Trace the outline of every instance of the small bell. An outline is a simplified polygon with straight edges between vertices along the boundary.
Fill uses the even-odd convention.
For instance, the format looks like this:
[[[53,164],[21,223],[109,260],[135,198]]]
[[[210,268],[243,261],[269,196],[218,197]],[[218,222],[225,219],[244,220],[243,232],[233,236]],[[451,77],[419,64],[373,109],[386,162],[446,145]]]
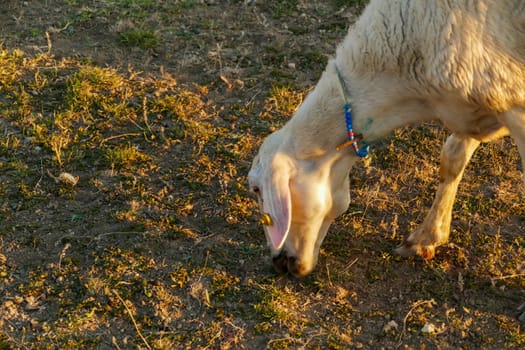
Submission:
[[[271,226],[273,223],[270,215],[266,213],[262,213],[260,218],[259,221],[262,225],[267,226]]]

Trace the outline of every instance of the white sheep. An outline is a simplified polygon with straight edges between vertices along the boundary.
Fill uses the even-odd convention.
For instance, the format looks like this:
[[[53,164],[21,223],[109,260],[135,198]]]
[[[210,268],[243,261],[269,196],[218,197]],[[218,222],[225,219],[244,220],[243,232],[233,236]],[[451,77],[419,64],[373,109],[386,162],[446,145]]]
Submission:
[[[332,221],[347,209],[349,202],[348,174],[357,158],[351,147],[335,149],[348,139],[343,108],[347,98],[351,101],[353,128],[368,144],[384,137],[396,128],[429,120],[438,120],[452,132],[444,145],[441,156],[440,182],[434,202],[422,225],[411,234],[397,250],[402,255],[418,254],[426,258],[433,257],[436,246],[447,242],[451,223],[451,212],[459,181],[468,162],[480,142],[490,141],[510,133],[517,145],[525,168],[525,0],[458,0],[438,1],[372,0],[337,50],[335,58],[330,61],[316,86],[286,125],[265,140],[253,162],[249,175],[250,188],[256,193],[265,219],[265,231],[277,271],[287,271],[298,277],[308,274],[316,265],[320,246]]]

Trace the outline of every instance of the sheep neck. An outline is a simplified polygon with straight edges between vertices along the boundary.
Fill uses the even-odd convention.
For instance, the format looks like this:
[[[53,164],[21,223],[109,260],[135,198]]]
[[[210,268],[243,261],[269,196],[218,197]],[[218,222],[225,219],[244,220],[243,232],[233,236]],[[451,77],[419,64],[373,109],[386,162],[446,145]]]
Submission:
[[[336,147],[345,141],[347,133],[346,131],[344,110],[345,100],[341,93],[341,87],[339,82],[336,77],[335,65],[329,64],[313,91],[306,98],[293,117],[285,127],[286,131],[284,134],[288,136],[284,141],[289,152],[293,153],[296,158],[301,159],[315,158],[336,152]],[[348,152],[345,149],[338,153]]]

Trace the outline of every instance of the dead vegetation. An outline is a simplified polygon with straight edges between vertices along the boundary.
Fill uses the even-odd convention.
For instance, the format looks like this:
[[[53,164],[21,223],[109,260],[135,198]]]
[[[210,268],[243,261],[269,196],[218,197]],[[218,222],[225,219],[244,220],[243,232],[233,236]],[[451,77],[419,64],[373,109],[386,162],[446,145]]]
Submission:
[[[439,150],[447,132],[432,124],[400,131],[374,148],[370,164],[360,164],[351,174],[352,204],[330,232],[313,275],[299,281],[272,273],[255,205],[246,188],[246,176],[251,159],[264,136],[284,123],[314,83],[361,6],[355,1],[161,1],[139,0],[113,1],[70,0],[25,2],[9,1],[0,11],[3,45],[0,51],[0,277],[1,281],[0,348],[118,348],[170,349],[175,348],[329,348],[333,349],[364,348],[516,349],[525,346],[523,327],[515,318],[515,309],[524,299],[525,282],[524,193],[517,150],[508,139],[480,148],[466,172],[455,207],[450,247],[441,248],[433,262],[400,258],[392,254],[393,248],[422,220],[434,194]]]

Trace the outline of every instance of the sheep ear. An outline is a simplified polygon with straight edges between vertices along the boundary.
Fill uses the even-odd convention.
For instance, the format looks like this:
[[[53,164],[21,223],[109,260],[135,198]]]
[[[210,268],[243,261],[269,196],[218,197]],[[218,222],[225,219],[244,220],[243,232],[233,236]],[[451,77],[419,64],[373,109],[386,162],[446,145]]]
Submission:
[[[271,224],[266,226],[267,233],[269,237],[270,244],[272,245],[273,249],[277,251],[281,249],[288,235],[291,223],[291,199],[289,183],[290,179],[289,172],[282,169],[279,171],[274,171],[272,175],[271,181],[263,190],[263,209],[265,213],[270,215],[271,220]]]

